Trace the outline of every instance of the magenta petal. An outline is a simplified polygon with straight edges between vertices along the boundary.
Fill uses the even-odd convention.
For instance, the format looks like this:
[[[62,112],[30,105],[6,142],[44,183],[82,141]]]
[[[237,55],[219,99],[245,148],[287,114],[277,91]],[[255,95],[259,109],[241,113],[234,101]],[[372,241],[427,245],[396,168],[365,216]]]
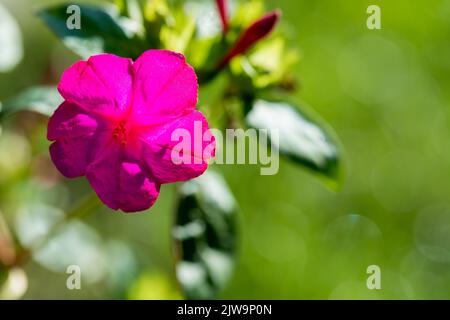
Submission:
[[[82,176],[86,174],[86,170],[89,164],[96,158],[99,148],[107,143],[107,136],[104,134],[94,132],[86,135],[81,135],[77,137],[59,138],[50,146],[50,152],[51,158],[58,170],[66,177],[71,178]]]
[[[161,183],[166,183],[189,180],[202,174],[207,168],[207,161],[214,156],[215,144],[214,136],[212,136],[205,118],[199,111],[193,111],[187,115],[179,118],[167,124],[147,131],[144,140],[142,154],[147,165],[155,178]]]
[[[131,95],[132,79],[132,60],[120,57],[110,54],[101,54],[89,58],[88,61],[79,61],[66,70],[63,74],[58,87],[59,92],[66,100],[77,104],[88,111],[105,115],[113,115],[126,110],[128,106]]]
[[[197,97],[198,89],[197,78],[192,67],[187,64],[183,55],[169,51],[163,50],[149,50],[142,54],[134,64],[135,75],[133,107],[134,113],[141,120],[142,124],[148,125],[165,123],[194,110],[197,102]]]
[[[62,139],[54,142],[50,147],[50,152],[51,158],[57,168],[65,177],[72,178],[82,176],[85,174],[86,168],[90,162],[92,145],[93,143],[92,136],[84,136],[80,137],[67,139]]]
[[[109,207],[115,210],[120,209],[126,212],[142,211],[151,207],[158,197],[160,185],[151,181],[146,173],[141,168],[138,164],[130,162],[123,161],[121,152],[119,147],[112,147],[107,149],[88,167],[86,175],[91,185],[101,200]]]
[[[63,102],[54,113],[49,120],[47,136],[49,140],[56,140],[50,147],[50,155],[58,170],[65,176],[70,178],[85,175],[85,170],[90,161],[93,149],[95,149],[95,132],[99,126],[97,120],[85,113],[81,108],[74,104],[67,102]]]
[[[72,138],[88,135],[93,133],[97,127],[97,120],[91,116],[90,116],[82,109],[76,105],[65,101],[59,106],[49,120],[47,136],[48,140],[52,140]]]

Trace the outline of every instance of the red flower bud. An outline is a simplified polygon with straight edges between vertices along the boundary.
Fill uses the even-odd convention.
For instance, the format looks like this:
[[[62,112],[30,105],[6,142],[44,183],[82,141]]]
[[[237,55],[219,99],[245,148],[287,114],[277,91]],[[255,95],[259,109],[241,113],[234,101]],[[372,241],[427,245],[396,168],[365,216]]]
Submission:
[[[265,37],[273,30],[279,19],[281,15],[281,13],[278,9],[265,15],[254,22],[242,33],[235,44],[229,52],[224,58],[219,65],[219,69],[220,68],[226,65],[230,60],[236,56],[244,53],[255,44],[260,40]]]
[[[216,0],[216,2],[220,16],[222,24],[222,29],[224,34],[228,31],[229,25],[228,6],[228,1],[226,0]]]

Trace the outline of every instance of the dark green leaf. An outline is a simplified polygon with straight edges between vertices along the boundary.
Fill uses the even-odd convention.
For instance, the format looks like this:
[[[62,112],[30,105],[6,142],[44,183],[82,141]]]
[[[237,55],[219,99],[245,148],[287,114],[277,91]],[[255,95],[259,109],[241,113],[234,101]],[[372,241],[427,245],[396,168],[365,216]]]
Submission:
[[[176,267],[177,277],[185,294],[188,299],[208,299],[215,298],[220,290],[228,281],[233,271],[236,236],[234,223],[236,207],[236,203],[225,182],[218,174],[209,171],[198,178],[183,184],[180,191],[181,196],[177,210],[176,225],[173,231],[173,236],[175,241],[177,257]]]
[[[28,110],[40,113],[47,116],[51,115],[57,107],[61,104],[63,100],[54,86],[35,86],[37,87],[32,87],[24,91],[13,98],[0,105],[0,120],[6,116],[22,110]]]
[[[7,72],[13,69],[21,60],[23,55],[22,38],[20,30],[18,24],[8,11],[0,4],[0,72]]]
[[[315,172],[319,173],[335,186],[337,184],[340,173],[339,167],[340,153],[333,133],[320,121],[314,121],[311,116],[300,110],[298,106],[291,102],[275,100],[268,100],[256,99],[246,118],[246,123],[251,127],[259,129],[267,129],[272,145],[278,149],[281,155],[285,156],[311,169]],[[278,139],[271,139],[275,131],[278,132]]]
[[[67,13],[68,4],[64,4],[42,10],[38,14],[56,35],[61,38],[68,47],[83,58],[87,58],[93,54],[106,53],[110,53],[135,58],[144,50],[143,44],[132,34],[137,30],[132,30],[133,24],[127,23],[127,18],[123,17],[119,17],[118,12],[112,9],[88,5],[79,5],[81,13],[81,18],[80,29],[69,29],[67,26],[67,20],[71,14]]]

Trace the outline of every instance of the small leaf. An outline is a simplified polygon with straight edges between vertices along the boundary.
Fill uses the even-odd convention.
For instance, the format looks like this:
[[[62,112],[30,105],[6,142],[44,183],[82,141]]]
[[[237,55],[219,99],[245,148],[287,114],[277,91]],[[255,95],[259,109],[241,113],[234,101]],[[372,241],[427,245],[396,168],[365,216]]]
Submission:
[[[0,110],[0,121],[6,116],[22,110],[28,110],[40,113],[47,116],[52,115],[54,111],[63,101],[55,86],[36,86],[28,89],[2,104]]]
[[[165,49],[184,53],[194,34],[195,28],[195,20],[192,16],[186,15],[181,10],[174,13],[174,22],[170,25],[162,25],[160,32],[160,38],[162,45]]]
[[[22,298],[26,292],[28,288],[28,280],[27,276],[25,272],[22,268],[14,267],[5,272],[5,278],[4,282],[0,283],[0,300],[13,300]]]
[[[294,66],[298,60],[298,53],[293,49],[287,48],[285,38],[278,36],[267,40],[257,45],[248,53],[235,58],[230,62],[230,69],[234,77],[235,83],[239,83],[241,90],[246,90],[251,93],[259,89],[264,89],[270,87],[276,87],[281,88],[291,79],[292,83],[292,71]]]
[[[163,27],[171,26],[175,23],[174,18],[168,4],[166,0],[154,0],[150,1],[145,1],[143,11],[144,15],[145,40],[148,47],[161,49],[165,49],[161,42],[160,35]]]
[[[222,35],[222,28],[219,13],[216,6],[213,1],[201,1],[189,0],[183,2],[183,8],[186,15],[193,16],[196,22],[196,37],[200,39],[209,38],[218,36],[221,37]]]
[[[163,20],[167,19],[171,15],[170,10],[168,4],[166,0],[151,0],[153,1],[148,1],[145,3],[144,10],[145,19],[148,21],[154,21],[163,18]]]
[[[21,60],[23,56],[22,36],[19,27],[17,23],[10,13],[0,4],[0,72],[7,72],[13,69]]]
[[[230,16],[230,22],[233,27],[239,26],[239,28],[245,28],[260,17],[263,16],[266,11],[265,5],[264,4],[264,0],[249,0],[243,1],[235,2],[235,8],[232,16]]]
[[[133,30],[133,32],[142,36],[143,36],[145,32],[144,28],[143,5],[139,0],[116,0],[115,3],[118,14],[121,16],[119,22],[124,27],[127,29]]]
[[[233,270],[236,237],[235,232],[234,217],[236,210],[236,204],[234,199],[222,177],[213,172],[209,171],[198,178],[184,183],[181,189],[181,197],[177,210],[176,225],[173,230],[173,236],[175,241],[177,257],[176,268],[177,277],[185,294],[188,299],[210,299],[216,297],[220,289],[224,287],[230,278]]]
[[[258,99],[254,103],[252,108],[246,116],[246,123],[251,127],[258,129],[267,129],[270,140],[274,132],[278,132],[278,139],[271,139],[272,146],[278,149],[281,155],[285,156],[309,168],[327,178],[330,179],[333,187],[337,184],[340,173],[339,167],[340,153],[332,133],[319,121],[313,121],[311,117],[300,111],[296,105],[290,102],[272,100],[274,101]]]
[[[121,56],[136,57],[143,51],[142,44],[136,39],[132,39],[136,30],[126,27],[133,24],[125,23],[126,17],[119,17],[117,10],[88,5],[79,5],[81,12],[81,18],[80,29],[69,29],[66,24],[70,14],[67,13],[67,4],[56,6],[42,10],[38,14],[53,32],[62,39],[66,46],[85,59],[92,55],[102,53],[113,53]]]

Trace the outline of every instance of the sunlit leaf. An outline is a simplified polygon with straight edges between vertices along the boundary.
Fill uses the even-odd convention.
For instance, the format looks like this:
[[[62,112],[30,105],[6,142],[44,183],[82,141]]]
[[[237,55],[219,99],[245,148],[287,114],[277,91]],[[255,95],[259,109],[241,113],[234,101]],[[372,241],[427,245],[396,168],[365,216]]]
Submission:
[[[160,272],[145,272],[140,275],[136,280],[129,288],[127,296],[129,300],[178,300],[182,298],[176,285],[172,280],[167,274]]]
[[[119,19],[119,23],[128,30],[132,30],[133,32],[142,36],[144,33],[144,27],[143,6],[141,1],[137,0],[116,0],[115,2],[118,11],[121,17]]]
[[[332,186],[335,186],[340,174],[339,169],[340,153],[333,134],[329,130],[321,121],[315,121],[308,115],[300,110],[298,106],[290,102],[274,100],[272,101],[259,99],[254,102],[252,107],[246,117],[246,121],[249,126],[258,129],[267,129],[271,145],[279,150],[280,154],[289,158],[309,168],[325,177],[327,177]],[[279,139],[274,139],[276,133]]]
[[[195,18],[196,28],[196,36],[200,38],[210,38],[221,34],[222,30],[219,14],[214,1],[206,0],[200,1],[185,1],[183,5],[186,13],[191,15]]]
[[[129,17],[138,22],[142,22],[143,16],[143,14],[140,1],[138,0],[116,0],[115,3],[119,12],[121,15]]]
[[[31,156],[31,146],[27,139],[22,135],[12,132],[9,130],[5,130],[0,136],[0,172],[2,173],[0,176],[0,184],[5,183],[9,180],[12,180],[22,171],[30,166]],[[10,184],[9,188],[13,188]]]
[[[28,279],[26,274],[24,270],[15,266],[14,268],[8,270],[5,274],[6,278],[5,278],[4,282],[0,282],[0,300],[9,300],[20,299],[25,293],[28,288]]]
[[[54,86],[34,86],[20,93],[16,96],[1,105],[0,114],[0,120],[6,116],[22,110],[27,110],[37,112],[47,116],[51,115],[57,107],[61,104],[63,100]]]
[[[144,4],[144,20],[145,36],[146,44],[151,48],[164,49],[163,45],[161,42],[160,35],[163,27],[172,27],[175,23],[174,18],[166,0],[154,0],[150,1],[146,1]]]
[[[235,14],[231,18],[231,24],[246,27],[258,18],[264,14],[265,10],[264,5],[264,1],[260,0],[250,0],[248,1],[244,1],[240,3],[237,7]]]
[[[160,35],[161,41],[165,49],[166,49],[178,52],[184,52],[186,48],[194,33],[195,27],[195,21],[193,17],[186,15],[181,10],[176,12],[174,16],[176,22],[172,25],[165,25],[161,27]]]
[[[7,72],[13,69],[21,60],[23,56],[22,36],[19,27],[17,23],[10,13],[0,4],[0,72]]]
[[[144,10],[144,16],[146,20],[151,21],[158,20],[156,19],[162,18],[166,18],[170,15],[170,11],[166,0],[154,0],[150,1],[146,1],[145,3]]]
[[[248,90],[252,92],[256,89],[260,89],[272,86],[280,86],[291,74],[294,66],[297,62],[299,58],[298,53],[294,50],[286,47],[286,42],[282,37],[278,36],[266,40],[261,42],[252,50],[245,55],[237,57],[230,62],[230,68],[236,81],[239,81],[240,87],[249,86]]]
[[[236,239],[234,220],[235,219],[236,203],[223,178],[214,172],[207,172],[198,178],[185,183],[180,190],[181,196],[177,210],[176,225],[173,230],[173,236],[175,240],[177,257],[176,268],[177,277],[187,298],[192,299],[200,299],[215,298],[220,290],[224,287],[230,278],[233,270]]]
[[[187,59],[195,67],[198,78],[200,84],[204,84],[209,82],[219,74],[217,71],[217,64],[228,48],[228,44],[221,37],[217,36],[216,37],[206,38],[194,38],[189,44],[187,52]]]
[[[137,39],[133,38],[135,31],[133,25],[124,21],[125,17],[119,17],[119,13],[113,8],[106,8],[88,5],[79,5],[81,13],[80,29],[74,28],[70,30],[67,26],[67,20],[69,16],[67,12],[67,4],[41,10],[38,15],[57,36],[72,50],[83,58],[87,58],[92,55],[102,53],[112,53],[122,56],[137,57],[143,49],[142,43]]]

